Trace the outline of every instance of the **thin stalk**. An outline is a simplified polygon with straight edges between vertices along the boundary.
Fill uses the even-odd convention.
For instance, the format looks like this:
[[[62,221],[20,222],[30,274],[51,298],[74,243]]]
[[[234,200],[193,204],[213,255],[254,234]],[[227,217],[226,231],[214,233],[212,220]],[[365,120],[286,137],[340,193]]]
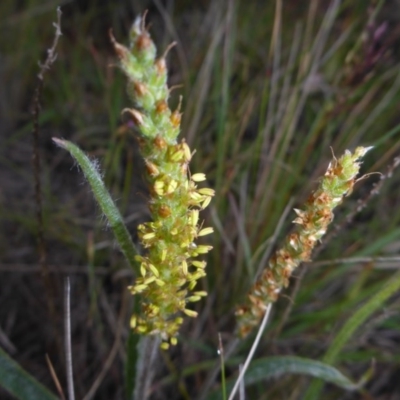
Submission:
[[[65,342],[66,364],[67,383],[68,389],[68,400],[75,400],[73,375],[72,358],[71,332],[71,323],[70,300],[70,282],[68,277],[65,282],[64,291],[64,308],[65,316],[64,314],[65,324]]]
[[[226,388],[225,369],[224,352],[223,348],[221,336],[222,335],[218,334],[219,345],[219,349],[218,351],[220,356],[221,374],[221,379],[222,395],[222,399],[225,400],[226,400]]]
[[[233,400],[234,397],[242,381],[250,363],[252,360],[266,326],[272,306],[271,302],[266,308],[266,310],[258,331],[257,335],[254,341],[250,351],[237,379],[237,380],[228,399],[229,400]]]

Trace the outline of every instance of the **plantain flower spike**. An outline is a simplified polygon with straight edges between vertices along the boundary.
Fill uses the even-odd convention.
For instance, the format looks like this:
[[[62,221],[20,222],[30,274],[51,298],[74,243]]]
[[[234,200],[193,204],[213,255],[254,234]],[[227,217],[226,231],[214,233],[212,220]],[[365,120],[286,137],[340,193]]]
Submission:
[[[169,89],[167,85],[167,71],[165,54],[157,59],[155,46],[145,26],[144,17],[138,17],[131,28],[129,49],[118,43],[110,33],[111,40],[120,62],[120,66],[128,79],[128,93],[135,108],[125,110],[133,120],[141,133],[139,143],[144,160],[150,189],[149,205],[152,221],[138,225],[138,234],[141,242],[146,251],[144,255],[135,257],[140,266],[140,275],[129,289],[133,295],[141,294],[141,310],[139,315],[132,315],[130,326],[138,333],[152,335],[160,335],[162,342],[161,347],[165,349],[177,343],[178,330],[183,322],[182,316],[196,317],[197,313],[189,308],[189,304],[198,301],[208,293],[194,290],[199,279],[205,276],[205,262],[196,259],[199,255],[207,253],[213,247],[205,245],[195,245],[196,238],[213,233],[212,228],[204,228],[199,220],[199,211],[207,206],[214,195],[214,190],[203,188],[198,189],[196,184],[207,179],[203,173],[196,173],[190,177],[188,166],[193,154],[185,141],[177,142],[181,118],[180,106],[172,112],[168,105]]]
[[[342,157],[331,162],[316,191],[311,194],[303,209],[295,209],[297,216],[293,222],[297,225],[296,229],[286,237],[282,247],[272,256],[268,264],[248,294],[246,303],[237,309],[236,313],[238,328],[238,335],[244,337],[259,325],[268,304],[275,302],[282,289],[287,287],[293,271],[301,262],[310,261],[311,254],[314,247],[325,233],[329,224],[333,219],[333,209],[340,204],[345,196],[350,194],[356,181],[356,177],[360,168],[360,160],[371,148],[358,147],[353,154],[348,149]]]

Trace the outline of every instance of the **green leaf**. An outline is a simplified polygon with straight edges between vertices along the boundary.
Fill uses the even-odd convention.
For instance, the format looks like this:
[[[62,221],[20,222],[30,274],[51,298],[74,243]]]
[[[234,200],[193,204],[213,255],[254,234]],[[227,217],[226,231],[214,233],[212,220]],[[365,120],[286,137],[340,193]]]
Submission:
[[[127,399],[131,399],[133,398],[135,378],[136,378],[136,365],[138,361],[137,346],[139,339],[139,335],[135,334],[130,328],[126,347],[127,349],[126,354],[127,352],[127,357],[125,367],[125,390]]]
[[[57,400],[58,398],[33,377],[24,370],[19,364],[14,361],[0,348],[0,385],[18,399],[27,400]]]
[[[300,374],[320,378],[329,383],[334,384],[347,390],[358,390],[365,381],[355,382],[352,381],[335,368],[322,362],[300,357],[290,356],[280,356],[278,357],[269,357],[256,360],[250,365],[245,375],[245,387],[265,380],[285,374]],[[207,397],[207,400],[216,400],[221,398],[221,391],[216,391]],[[232,379],[227,382],[227,388],[230,392],[236,381]]]
[[[135,264],[134,258],[138,253],[133,243],[129,233],[124,223],[121,215],[118,209],[115,205],[108,191],[105,187],[97,166],[75,145],[68,141],[53,138],[53,141],[59,146],[67,150],[77,162],[89,183],[95,197],[103,212],[107,218],[121,249],[130,265],[134,268]]]
[[[334,339],[330,347],[322,360],[329,364],[334,364],[344,346],[353,335],[358,328],[377,310],[382,307],[385,301],[396,292],[400,290],[400,273],[397,273],[386,282],[379,291],[356,312],[350,317]],[[323,382],[319,381],[314,381],[309,388],[304,399],[310,400],[319,399],[319,395],[323,385]]]

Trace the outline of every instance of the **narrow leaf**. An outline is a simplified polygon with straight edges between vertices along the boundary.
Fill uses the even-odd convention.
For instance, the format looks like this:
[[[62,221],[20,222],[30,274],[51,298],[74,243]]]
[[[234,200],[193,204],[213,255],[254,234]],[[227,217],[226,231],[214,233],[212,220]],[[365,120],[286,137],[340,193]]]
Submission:
[[[323,359],[323,361],[329,364],[333,364],[335,362],[343,348],[356,331],[366,320],[370,316],[383,305],[386,300],[396,292],[400,290],[400,273],[397,273],[389,279],[386,283],[382,285],[382,289],[380,290],[356,312],[350,317],[335,338]],[[311,400],[318,399],[324,383],[320,381],[314,381],[309,388],[304,399]]]
[[[347,390],[358,390],[363,382],[354,382],[352,381],[335,368],[322,362],[300,357],[290,356],[280,356],[278,357],[269,357],[256,360],[250,365],[245,375],[245,386],[255,384],[270,378],[274,378],[286,374],[300,374],[323,379],[325,381],[343,388]],[[207,400],[216,400],[221,398],[221,391],[216,391],[207,397]],[[232,379],[227,382],[227,390],[231,390],[236,380]]]
[[[118,209],[115,205],[108,191],[105,187],[101,176],[96,165],[75,145],[68,141],[55,138],[52,140],[59,146],[67,150],[76,161],[82,170],[86,178],[89,183],[95,197],[103,212],[107,218],[121,249],[132,268],[135,267],[134,257],[138,254]]]
[[[126,399],[133,399],[134,387],[136,376],[136,372],[137,372],[135,367],[138,361],[137,346],[139,339],[139,335],[135,334],[130,328],[128,338],[126,346],[127,359],[125,365],[125,387]]]
[[[58,398],[33,377],[24,370],[19,364],[14,361],[0,348],[0,385],[18,399],[25,400],[57,400]]]

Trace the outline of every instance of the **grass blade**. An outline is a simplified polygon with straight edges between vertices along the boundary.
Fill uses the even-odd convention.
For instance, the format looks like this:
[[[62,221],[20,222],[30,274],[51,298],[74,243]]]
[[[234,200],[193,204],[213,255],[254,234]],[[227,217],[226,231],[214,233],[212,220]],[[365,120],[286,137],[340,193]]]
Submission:
[[[125,364],[125,391],[127,399],[133,399],[134,385],[136,377],[136,372],[137,356],[137,346],[139,339],[139,335],[135,334],[132,330],[129,330],[129,334],[126,346],[127,360]]]
[[[323,359],[324,363],[332,364],[335,362],[344,346],[349,340],[360,326],[380,307],[381,307],[388,298],[400,289],[400,272],[391,277],[386,284],[382,285],[383,288],[376,293],[371,299],[354,314],[349,318],[336,337]],[[311,400],[320,398],[319,394],[322,389],[323,382],[319,381],[314,381],[309,388],[304,399]]]
[[[305,358],[290,356],[280,356],[278,357],[271,357],[263,358],[253,361],[246,372],[244,382],[246,387],[269,379],[281,376],[285,374],[295,374],[306,375],[319,378],[325,381],[343,388],[347,390],[358,390],[365,383],[365,378],[361,379],[360,382],[354,382],[344,375],[337,369],[325,363]],[[219,399],[221,395],[220,391],[216,391],[207,397],[207,400],[215,400]],[[231,390],[236,381],[231,379],[227,384],[227,390]]]
[[[0,348],[0,385],[18,399],[27,400],[56,400],[58,397],[53,394],[39,382],[22,368],[19,364],[14,361]]]
[[[75,145],[68,141],[53,138],[53,140],[56,144],[69,152],[81,168],[92,189],[94,195],[103,212],[107,218],[121,249],[132,268],[135,265],[134,258],[138,253],[133,243],[129,233],[124,223],[121,215],[118,209],[115,205],[108,191],[105,187],[101,176],[96,165],[94,165],[86,155]]]

